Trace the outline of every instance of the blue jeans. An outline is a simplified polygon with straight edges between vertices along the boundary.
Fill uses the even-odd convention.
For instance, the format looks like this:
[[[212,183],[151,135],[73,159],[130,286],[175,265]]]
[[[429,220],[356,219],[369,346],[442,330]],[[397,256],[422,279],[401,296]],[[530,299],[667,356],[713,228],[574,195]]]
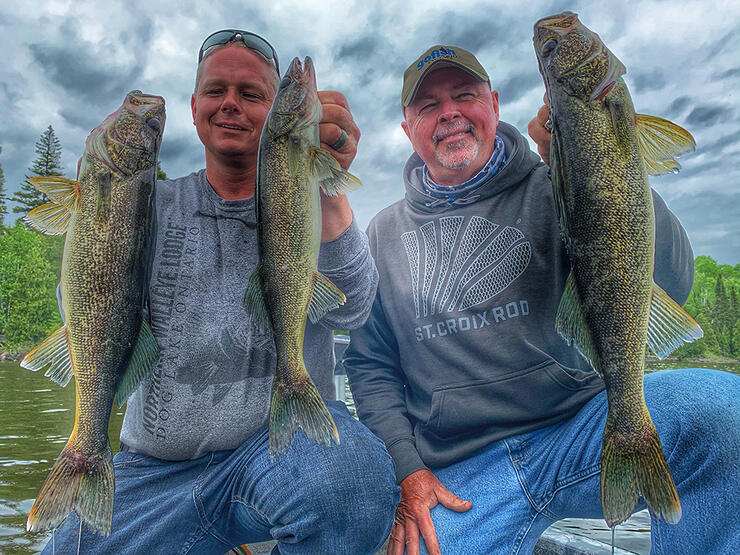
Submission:
[[[111,536],[105,538],[83,528],[80,553],[194,554],[207,553],[221,554],[240,544],[276,539],[280,553],[352,554],[375,553],[389,533],[400,494],[392,461],[381,441],[350,415],[343,403],[334,401],[327,404],[338,428],[341,443],[330,447],[318,446],[308,441],[302,432],[297,433],[288,454],[269,460],[267,430],[255,435],[236,450],[214,452],[199,459],[176,462],[162,460],[130,452],[120,452],[114,458],[116,486]],[[56,553],[77,553],[78,518],[73,513],[54,535]],[[43,552],[51,554],[51,540]]]
[[[467,513],[456,513],[439,505],[431,510],[443,555],[531,553],[539,536],[553,523],[567,517],[603,519],[600,496],[600,471],[601,443],[607,408],[606,395],[602,392],[585,405],[575,416],[556,425],[497,442],[470,458],[433,472],[450,491],[474,504]],[[647,406],[658,431],[681,502],[683,517],[677,525],[652,520],[652,553],[681,554],[740,554],[740,417],[740,377],[725,372],[697,369],[655,372],[645,376],[644,385]],[[645,509],[641,499],[636,510]]]

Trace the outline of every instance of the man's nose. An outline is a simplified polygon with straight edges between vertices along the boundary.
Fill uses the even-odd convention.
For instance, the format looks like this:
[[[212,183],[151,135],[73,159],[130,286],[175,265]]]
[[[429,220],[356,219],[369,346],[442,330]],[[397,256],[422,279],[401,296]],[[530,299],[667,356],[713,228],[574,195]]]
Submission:
[[[454,100],[450,99],[442,102],[441,109],[439,115],[439,121],[442,123],[448,122],[461,117],[457,104]]]
[[[221,106],[221,111],[239,111],[240,107],[239,102],[239,97],[238,92],[234,89],[228,88],[224,96]]]

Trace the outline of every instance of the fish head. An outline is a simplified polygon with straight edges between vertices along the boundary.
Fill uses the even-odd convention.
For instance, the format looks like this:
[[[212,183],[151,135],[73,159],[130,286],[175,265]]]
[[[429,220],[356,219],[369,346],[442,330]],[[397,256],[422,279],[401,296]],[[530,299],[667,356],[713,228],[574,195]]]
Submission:
[[[300,131],[314,126],[315,144],[318,144],[318,124],[321,118],[321,106],[318,98],[315,71],[313,63],[310,57],[306,57],[303,64],[296,56],[292,61],[281,82],[276,93],[266,127],[269,134],[274,137],[287,134],[293,131]]]
[[[586,102],[601,101],[626,71],[625,66],[604,44],[598,35],[583,25],[579,20],[577,14],[567,11],[560,14],[541,19],[534,26],[534,46],[540,71],[543,76],[549,97],[554,88],[562,89],[570,96]]]
[[[136,90],[128,93],[121,107],[110,115],[96,128],[91,132],[86,141],[86,151],[83,164],[89,162],[88,158],[92,157],[115,173],[130,176],[156,165],[156,160],[164,129],[165,119],[165,102],[162,97],[146,94]]]

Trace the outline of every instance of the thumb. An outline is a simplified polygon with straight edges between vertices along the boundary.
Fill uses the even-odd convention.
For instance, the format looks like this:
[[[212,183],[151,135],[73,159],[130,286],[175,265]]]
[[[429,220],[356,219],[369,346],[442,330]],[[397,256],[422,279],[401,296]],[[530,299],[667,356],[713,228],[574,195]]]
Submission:
[[[469,510],[472,506],[472,502],[464,500],[452,493],[446,488],[440,484],[435,491],[438,501],[447,508],[459,512],[464,512]]]

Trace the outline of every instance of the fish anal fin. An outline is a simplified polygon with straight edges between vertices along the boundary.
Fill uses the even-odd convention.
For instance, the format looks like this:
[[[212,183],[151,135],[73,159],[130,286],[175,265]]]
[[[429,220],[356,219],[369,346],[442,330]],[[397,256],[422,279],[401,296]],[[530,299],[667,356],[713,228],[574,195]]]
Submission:
[[[24,368],[34,371],[38,371],[49,365],[45,375],[55,382],[63,387],[68,384],[73,375],[73,365],[70,357],[67,330],[66,326],[62,326],[41,343],[32,349],[23,359],[20,364]]]
[[[703,337],[703,331],[697,322],[676,303],[659,285],[653,284],[647,338],[647,343],[651,350],[660,358],[664,358],[685,342],[692,342]]]
[[[362,183],[357,177],[342,169],[336,159],[326,150],[319,148],[312,148],[311,153],[311,165],[310,169],[312,178],[318,182],[320,188],[326,195],[333,196],[341,194],[345,194],[361,187]]]
[[[150,326],[144,319],[142,322],[138,338],[130,359],[129,364],[118,388],[116,395],[119,408],[123,405],[140,383],[142,379],[148,375],[159,357],[159,348]]]
[[[639,146],[649,175],[659,175],[679,172],[680,166],[675,158],[695,149],[695,142],[691,134],[683,128],[665,119],[654,116],[635,114],[635,128]]]
[[[556,330],[569,345],[574,345],[581,354],[603,378],[603,375],[599,366],[599,359],[591,337],[590,331],[586,323],[579,294],[573,272],[571,271],[558,307],[556,318]]]
[[[317,271],[314,275],[313,291],[311,300],[308,309],[308,316],[312,323],[316,323],[328,312],[344,304],[346,300],[345,296],[334,283],[321,273]]]

